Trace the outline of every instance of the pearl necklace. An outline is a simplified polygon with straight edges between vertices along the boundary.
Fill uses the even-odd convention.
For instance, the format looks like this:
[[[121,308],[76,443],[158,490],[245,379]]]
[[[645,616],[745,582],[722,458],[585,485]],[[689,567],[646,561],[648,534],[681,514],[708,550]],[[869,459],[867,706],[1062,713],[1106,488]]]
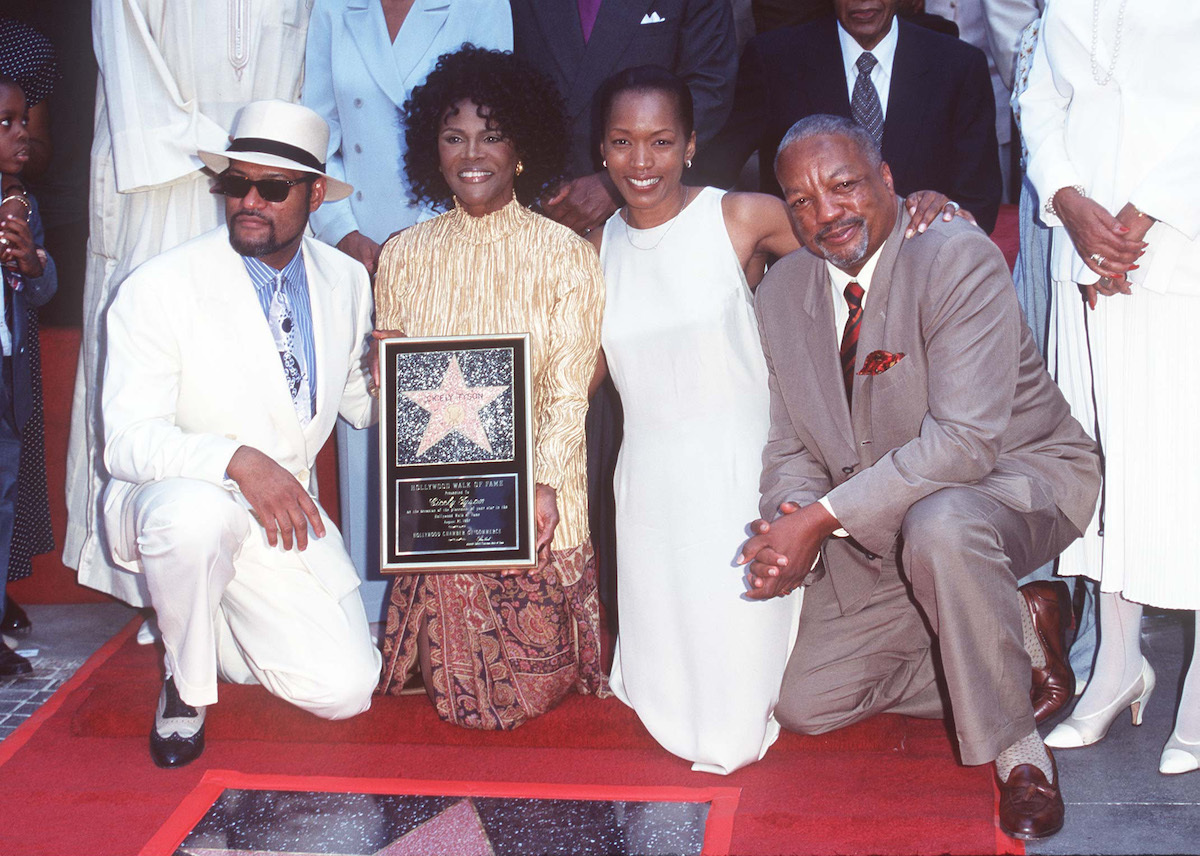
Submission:
[[[1091,71],[1094,81],[1100,86],[1106,86],[1111,79],[1120,53],[1127,0],[1121,0],[1114,39],[1112,55],[1107,69],[1102,70],[1097,58],[1099,31],[1099,24],[1101,0],[1093,0],[1093,12],[1090,59],[1091,63]]]
[[[628,221],[628,210],[626,210],[625,215],[622,219],[625,227],[625,235],[629,244],[637,250],[648,251],[656,249],[665,239],[674,226],[683,210],[687,204],[689,196],[689,192],[686,186],[681,185],[682,199],[678,211],[672,218],[666,229],[654,244],[647,246],[642,246],[633,241],[632,234],[632,228]]]

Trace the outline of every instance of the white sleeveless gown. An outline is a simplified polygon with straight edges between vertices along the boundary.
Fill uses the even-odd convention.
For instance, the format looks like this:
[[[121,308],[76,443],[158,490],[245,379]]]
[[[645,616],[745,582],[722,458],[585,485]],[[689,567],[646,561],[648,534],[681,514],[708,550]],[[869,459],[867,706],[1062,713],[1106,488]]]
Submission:
[[[610,373],[622,400],[625,432],[615,475],[619,616],[620,630],[611,677],[612,691],[634,710],[662,747],[694,763],[692,769],[723,774],[760,759],[780,732],[772,714],[796,632],[802,596],[758,602],[747,598],[743,572],[735,562],[758,510],[761,455],[770,423],[767,373],[749,289],[724,224],[721,191],[705,187],[677,218],[651,230],[629,229],[618,211],[605,225],[601,254],[607,289],[602,339]]]

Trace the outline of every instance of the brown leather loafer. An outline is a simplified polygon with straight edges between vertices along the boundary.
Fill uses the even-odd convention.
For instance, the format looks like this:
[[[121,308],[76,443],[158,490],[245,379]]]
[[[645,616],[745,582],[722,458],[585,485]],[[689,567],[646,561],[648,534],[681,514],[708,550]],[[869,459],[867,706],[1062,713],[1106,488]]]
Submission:
[[[1019,765],[1012,770],[1007,782],[1000,782],[999,823],[1001,830],[1008,836],[1022,840],[1035,840],[1047,838],[1060,831],[1063,825],[1065,809],[1058,785],[1057,772],[1051,756],[1055,782],[1051,785],[1039,768],[1029,764]]]
[[[1074,620],[1068,586],[1062,581],[1035,581],[1021,587],[1020,591],[1030,612],[1046,663],[1045,668],[1033,668],[1030,698],[1033,705],[1036,722],[1040,723],[1057,713],[1074,697],[1075,678],[1069,663],[1067,637]]]

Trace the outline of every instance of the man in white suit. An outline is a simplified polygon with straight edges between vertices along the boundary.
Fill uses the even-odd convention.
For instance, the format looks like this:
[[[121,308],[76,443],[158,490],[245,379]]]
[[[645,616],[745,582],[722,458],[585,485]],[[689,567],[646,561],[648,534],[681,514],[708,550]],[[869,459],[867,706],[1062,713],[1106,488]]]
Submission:
[[[299,105],[267,100],[244,107],[226,153],[199,152],[204,163],[218,173],[215,190],[224,196],[226,224],[144,263],[126,279],[107,316],[108,350],[102,395],[106,466],[111,476],[104,493],[104,524],[116,564],[144,578],[165,645],[165,678],[150,739],[151,756],[160,767],[187,764],[203,751],[205,706],[217,701],[217,679],[261,684],[274,694],[327,719],[353,716],[367,708],[381,667],[357,589],[360,581],[336,528],[315,500],[314,462],[339,413],[358,427],[376,418],[363,361],[372,327],[372,300],[366,270],[356,261],[304,235],[309,215],[327,198],[344,198],[352,188],[324,174],[328,127],[316,113]]]
[[[141,263],[213,228],[221,222],[220,201],[208,193],[208,180],[196,155],[197,149],[224,147],[240,106],[264,99],[298,100],[303,78],[306,31],[313,0],[94,0],[91,5],[93,44],[98,66],[95,133],[91,153],[90,215],[83,306],[83,332],[74,393],[66,468],[67,527],[63,547],[63,563],[78,570],[79,582],[138,607],[148,600],[141,576],[117,573],[102,533],[102,495],[108,474],[103,467],[100,385],[107,348],[103,325],[106,313],[124,278]]]

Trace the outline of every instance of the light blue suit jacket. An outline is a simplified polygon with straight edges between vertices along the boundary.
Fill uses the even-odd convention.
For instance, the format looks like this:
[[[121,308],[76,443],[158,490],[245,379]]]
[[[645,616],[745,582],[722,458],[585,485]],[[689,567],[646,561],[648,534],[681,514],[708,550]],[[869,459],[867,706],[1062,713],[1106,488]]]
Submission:
[[[323,205],[310,219],[318,239],[333,245],[355,229],[380,244],[391,234],[422,219],[423,210],[412,203],[403,171],[404,138],[399,110],[415,86],[423,82],[441,54],[451,52],[467,41],[482,47],[512,50],[512,16],[507,0],[416,0],[394,42],[390,43],[380,0],[316,0],[309,23],[302,102],[322,115],[330,125],[328,173],[356,187],[349,199]]]

